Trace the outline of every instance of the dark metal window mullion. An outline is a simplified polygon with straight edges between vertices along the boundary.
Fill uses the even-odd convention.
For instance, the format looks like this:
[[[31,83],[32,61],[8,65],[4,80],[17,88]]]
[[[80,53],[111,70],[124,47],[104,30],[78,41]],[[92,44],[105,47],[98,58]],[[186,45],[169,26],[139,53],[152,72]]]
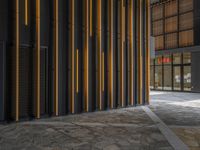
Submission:
[[[153,78],[153,82],[154,80],[153,84],[154,88],[153,86],[154,91],[156,89],[155,86],[155,60],[154,58],[153,64],[154,68],[153,66],[153,75],[154,73]]]
[[[165,4],[163,4],[162,8],[163,6],[163,49],[166,49],[166,43],[165,45],[166,40],[166,36],[165,27],[165,19],[166,21],[165,14]]]
[[[180,17],[179,13],[180,11],[179,7],[180,3],[179,5],[179,0],[177,0],[177,3],[178,7],[177,5],[178,13],[177,17],[178,21],[177,26],[178,31],[177,36],[177,47],[179,48],[180,47],[179,44],[180,44],[179,41],[179,36],[180,28],[179,30],[180,21]]]
[[[173,56],[174,58],[173,54],[171,55],[172,61],[171,65],[172,67],[172,91],[174,91],[174,69]]]
[[[162,66],[161,64],[162,68],[162,90],[164,90],[164,65],[163,60],[164,56],[162,55],[161,59],[162,57]]]
[[[183,53],[181,53],[181,91],[184,91],[184,70],[183,57]]]

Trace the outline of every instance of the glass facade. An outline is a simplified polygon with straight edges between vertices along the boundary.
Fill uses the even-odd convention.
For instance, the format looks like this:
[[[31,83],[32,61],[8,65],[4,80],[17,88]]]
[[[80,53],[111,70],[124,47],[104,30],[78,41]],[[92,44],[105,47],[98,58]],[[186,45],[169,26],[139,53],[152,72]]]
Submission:
[[[156,66],[155,69],[155,89],[161,90],[163,86],[163,81],[162,74],[163,74],[162,70],[162,66],[160,65],[161,66]]]
[[[181,89],[181,67],[179,66],[174,66],[173,69],[174,70],[173,73],[173,89],[176,91],[180,91]]]
[[[191,91],[191,66],[184,66],[184,75],[183,73],[184,77],[184,91]]]
[[[164,84],[163,89],[166,90],[172,90],[172,81],[171,83],[172,78],[172,74],[170,73],[172,73],[172,69],[171,65],[165,65],[164,68],[164,77],[163,75],[164,80]]]
[[[151,72],[151,77],[150,88],[154,90],[181,91],[191,91],[191,53],[176,53],[172,54],[162,55],[156,56],[156,58],[151,60],[151,69],[150,74]]]

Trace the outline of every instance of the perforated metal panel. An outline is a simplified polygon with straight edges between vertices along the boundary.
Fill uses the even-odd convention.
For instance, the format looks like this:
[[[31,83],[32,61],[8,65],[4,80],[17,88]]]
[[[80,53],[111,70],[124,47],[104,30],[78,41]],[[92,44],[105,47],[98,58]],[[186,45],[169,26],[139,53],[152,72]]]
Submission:
[[[48,113],[48,106],[47,91],[47,72],[48,74],[47,69],[47,62],[46,51],[45,49],[41,49],[41,54],[40,59],[41,57],[40,63],[41,61],[41,67],[40,65],[41,69],[40,75],[41,73],[40,82],[41,85],[40,86],[41,93],[39,94],[41,94],[40,98],[41,102],[40,107],[41,105],[40,110],[41,108],[41,115],[44,115]]]
[[[0,121],[4,120],[5,115],[3,114],[5,114],[4,110],[6,109],[4,109],[5,103],[5,81],[4,83],[5,79],[5,53],[3,45],[3,42],[0,41]]]
[[[35,60],[36,62],[35,56],[34,49],[32,49],[27,47],[25,48],[20,48],[20,60],[19,73],[20,77],[19,82],[19,88],[20,92],[19,97],[19,115],[20,119],[22,119],[35,116],[36,112],[36,83],[35,72],[36,74],[35,67]],[[48,113],[48,109],[47,90],[48,86],[47,85],[47,74],[48,72],[46,66],[47,68],[47,60],[46,51],[45,49],[41,49],[41,68],[40,87],[40,94],[41,98],[40,109],[41,115],[44,115]]]
[[[32,81],[33,77],[33,71],[32,58],[32,54],[31,49],[27,48],[20,48],[20,55],[19,72],[19,77],[20,75],[19,83],[19,87],[20,91],[19,96],[19,114],[20,118],[22,118],[30,116],[31,112],[31,102],[33,99],[32,95],[33,93]]]

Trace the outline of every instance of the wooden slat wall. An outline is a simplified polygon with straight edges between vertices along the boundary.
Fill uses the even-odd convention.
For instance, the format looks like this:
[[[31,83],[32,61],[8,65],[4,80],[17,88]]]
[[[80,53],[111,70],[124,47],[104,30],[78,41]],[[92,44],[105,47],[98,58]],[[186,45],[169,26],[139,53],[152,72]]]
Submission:
[[[54,87],[55,85],[54,90],[54,112],[57,117],[58,115],[58,96],[59,98],[58,93],[58,52],[59,48],[58,43],[58,20],[59,22],[58,17],[58,1],[56,0],[54,0],[54,70],[55,68],[54,75]]]
[[[15,28],[16,32],[15,39],[16,37],[15,46],[15,62],[16,60],[15,65],[16,65],[15,68],[16,69],[15,72],[16,76],[15,77],[15,121],[19,121],[19,51],[20,53],[19,48],[20,40],[19,42],[20,37],[19,28],[19,0],[16,0],[16,4],[15,2],[16,7],[15,14],[16,20],[16,24]]]
[[[189,29],[193,28],[193,12],[190,12],[182,15],[180,15],[179,22],[179,30],[182,30]]]
[[[176,15],[178,11],[176,10],[178,10],[177,7],[177,0],[173,0],[175,1],[171,1],[165,4],[165,17]]]
[[[160,20],[153,23],[153,35],[156,36],[154,35],[159,35],[163,33],[163,20]]]
[[[193,45],[194,43],[193,31],[194,23],[193,7],[193,0],[172,0],[165,3],[158,5],[154,5],[152,8],[152,22],[153,20],[152,27],[152,34],[155,38],[155,46],[156,50],[175,48],[189,46]],[[164,15],[163,17],[163,13],[164,11]]]
[[[170,48],[176,48],[177,46],[177,33],[173,33],[171,34],[167,34],[165,38],[165,45],[167,49]]]
[[[151,27],[149,23],[150,21],[150,5],[151,1],[150,0],[146,0],[146,69],[145,67],[146,71],[146,81],[145,79],[146,85],[146,103],[149,104],[150,102],[150,50],[151,52],[150,47],[150,30],[151,32],[150,27]]]
[[[176,20],[178,20],[176,15],[175,17],[171,17],[165,20],[165,32],[167,33],[177,31],[178,27],[177,26],[178,21]]]
[[[159,36],[155,37],[155,49],[158,50],[164,49],[164,36],[162,35],[163,36]]]
[[[194,44],[194,41],[193,30],[188,30],[190,31],[184,31],[179,33],[179,46],[183,47],[184,46],[189,46]]]
[[[181,13],[189,11],[193,9],[193,0],[180,0],[179,3],[179,12]]]
[[[163,6],[161,5],[157,5],[159,6],[154,6],[152,12],[153,12],[152,15],[152,20],[154,20],[161,19],[163,16]]]
[[[37,103],[36,101],[37,106],[37,110],[36,117],[39,118],[40,118],[40,102],[41,104],[40,96],[41,98],[40,93],[41,95],[40,90],[41,90],[40,87],[40,73],[41,75],[40,71],[41,73],[40,65],[41,67],[40,60],[40,0],[36,0],[36,73],[37,91],[36,89],[37,97]]]

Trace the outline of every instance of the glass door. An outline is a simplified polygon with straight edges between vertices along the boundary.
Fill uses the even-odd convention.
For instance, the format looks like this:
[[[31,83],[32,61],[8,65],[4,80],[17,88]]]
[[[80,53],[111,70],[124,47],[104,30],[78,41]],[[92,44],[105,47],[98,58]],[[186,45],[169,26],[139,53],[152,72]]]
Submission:
[[[162,90],[163,89],[163,85],[162,82],[163,84],[163,80],[162,77],[163,77],[162,66],[156,66],[155,69],[155,89],[158,90]]]
[[[173,80],[174,90],[176,91],[180,91],[181,89],[181,67],[179,66],[174,66]]]
[[[183,76],[184,82],[184,84],[183,82],[184,86],[184,91],[191,91],[191,66],[184,66],[183,74],[184,78]]]

